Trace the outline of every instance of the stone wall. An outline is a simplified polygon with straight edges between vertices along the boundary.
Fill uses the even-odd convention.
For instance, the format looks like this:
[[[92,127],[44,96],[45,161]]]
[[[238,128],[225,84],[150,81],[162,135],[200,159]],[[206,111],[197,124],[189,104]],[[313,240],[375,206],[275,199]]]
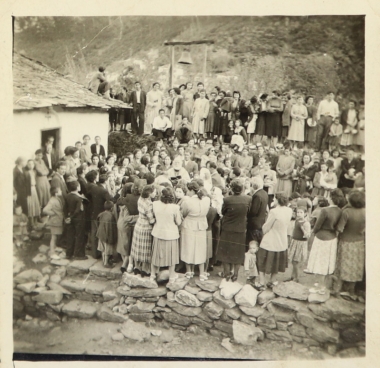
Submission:
[[[20,318],[26,315],[35,317],[44,316],[53,321],[59,321],[68,317],[88,319],[93,318],[122,324],[120,338],[126,337],[134,339],[144,338],[144,325],[134,322],[144,322],[146,326],[155,325],[155,321],[161,321],[161,326],[194,332],[198,329],[207,330],[210,334],[223,338],[230,338],[232,342],[245,345],[257,344],[264,339],[278,340],[291,343],[295,342],[309,346],[318,346],[324,348],[330,355],[349,356],[359,356],[365,354],[365,304],[335,298],[328,295],[310,294],[308,288],[292,281],[280,283],[271,290],[259,292],[250,285],[243,285],[219,279],[202,282],[197,278],[189,280],[181,276],[173,284],[167,284],[168,271],[162,271],[157,278],[157,282],[126,273],[121,275],[119,266],[112,269],[105,269],[100,262],[90,258],[85,261],[75,261],[70,263],[65,260],[52,261],[55,265],[45,267],[41,270],[31,269],[20,272],[23,267],[16,267],[14,281],[14,318]]]

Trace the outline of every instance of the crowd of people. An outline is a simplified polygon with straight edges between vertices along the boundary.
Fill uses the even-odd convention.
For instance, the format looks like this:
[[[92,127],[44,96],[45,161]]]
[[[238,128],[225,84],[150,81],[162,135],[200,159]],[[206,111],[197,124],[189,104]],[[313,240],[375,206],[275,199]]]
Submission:
[[[64,158],[54,151],[54,138],[49,138],[45,146],[35,152],[35,160],[17,159],[14,171],[14,188],[15,200],[14,231],[16,244],[20,246],[29,232],[44,224],[51,229],[50,256],[54,259],[57,242],[66,249],[66,258],[86,259],[86,246],[94,258],[102,258],[104,267],[112,267],[121,256],[121,271],[155,279],[160,269],[169,268],[170,282],[174,282],[180,271],[189,279],[199,275],[200,280],[207,280],[215,265],[223,265],[219,276],[236,282],[240,267],[244,266],[247,281],[260,291],[278,284],[277,275],[292,266],[292,279],[298,283],[303,272],[318,275],[319,281],[310,291],[323,294],[329,289],[347,298],[356,299],[355,284],[363,280],[365,260],[365,218],[364,103],[360,102],[360,111],[352,100],[342,112],[331,92],[317,106],[313,106],[314,97],[308,96],[305,104],[302,96],[287,95],[285,100],[276,92],[242,100],[239,92],[210,91],[208,97],[202,83],[198,83],[198,91],[194,94],[191,83],[170,90],[170,99],[164,100],[157,82],[146,96],[138,82],[129,99],[133,105],[131,127],[135,134],[153,134],[156,138],[152,147],[144,145],[120,157],[110,151],[107,156],[98,136],[93,146],[89,135],[65,149]]]

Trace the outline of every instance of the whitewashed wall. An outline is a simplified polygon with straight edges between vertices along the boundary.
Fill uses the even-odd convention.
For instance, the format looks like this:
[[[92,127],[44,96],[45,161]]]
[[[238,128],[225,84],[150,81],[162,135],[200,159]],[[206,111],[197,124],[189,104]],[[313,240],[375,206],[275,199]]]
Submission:
[[[73,111],[69,111],[54,107],[55,112],[48,114],[47,109],[43,109],[19,112],[15,111],[13,115],[13,147],[12,158],[15,159],[19,156],[23,156],[26,158],[34,158],[34,153],[41,145],[41,130],[61,128],[61,152],[66,147],[70,145],[74,146],[76,141],[82,141],[83,135],[88,134],[91,139],[91,144],[95,142],[95,136],[101,136],[101,144],[105,147],[106,153],[108,146],[108,134],[109,124],[107,111],[86,109]]]

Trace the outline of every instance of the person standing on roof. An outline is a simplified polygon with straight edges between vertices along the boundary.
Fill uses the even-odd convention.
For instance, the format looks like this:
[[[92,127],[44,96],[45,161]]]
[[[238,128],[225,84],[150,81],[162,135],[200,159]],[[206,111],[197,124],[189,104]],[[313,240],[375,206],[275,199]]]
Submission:
[[[99,85],[103,82],[106,81],[105,69],[106,68],[101,66],[98,68],[98,72],[95,73],[89,83],[87,88],[94,93],[97,93]]]

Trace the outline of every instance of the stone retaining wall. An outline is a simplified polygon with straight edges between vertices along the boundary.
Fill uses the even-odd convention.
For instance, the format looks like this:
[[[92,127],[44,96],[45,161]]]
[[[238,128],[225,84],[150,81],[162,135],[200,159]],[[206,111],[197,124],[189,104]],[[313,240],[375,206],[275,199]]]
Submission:
[[[363,355],[365,348],[365,308],[364,304],[334,298],[329,295],[310,294],[308,288],[300,284],[292,282],[283,282],[273,288],[260,293],[251,286],[218,279],[201,282],[196,278],[191,280],[181,277],[168,286],[168,271],[162,271],[157,278],[157,283],[145,278],[125,273],[122,277],[118,266],[113,269],[105,269],[100,262],[90,258],[85,261],[75,261],[67,264],[60,259],[56,265],[44,267],[41,272],[35,269],[19,272],[14,278],[14,313],[15,319],[27,315],[35,317],[44,316],[53,321],[58,321],[68,317],[89,319],[94,318],[122,324],[121,334],[132,339],[130,330],[136,329],[136,325],[131,322],[144,322],[148,326],[158,320],[166,327],[194,332],[198,329],[207,330],[210,334],[223,338],[229,337],[235,344],[252,345],[264,339],[278,340],[291,343],[295,342],[310,346],[321,346],[331,355],[350,351],[350,355]]]

